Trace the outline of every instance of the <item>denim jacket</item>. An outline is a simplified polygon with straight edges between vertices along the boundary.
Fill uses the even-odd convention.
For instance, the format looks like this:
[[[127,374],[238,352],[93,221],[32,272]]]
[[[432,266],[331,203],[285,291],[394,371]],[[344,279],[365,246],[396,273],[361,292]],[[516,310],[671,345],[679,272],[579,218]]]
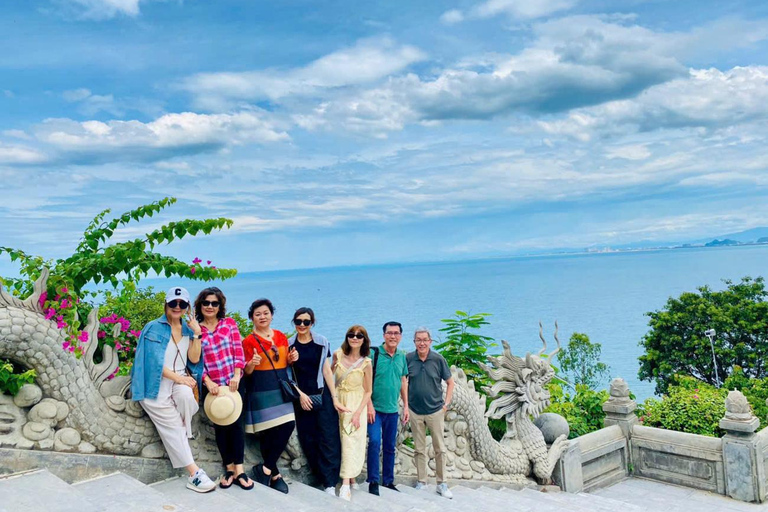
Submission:
[[[171,328],[168,318],[164,315],[147,324],[143,329],[140,336],[135,354],[134,363],[131,372],[131,390],[132,400],[139,401],[146,399],[156,399],[159,392],[166,349],[171,338]],[[187,369],[197,381],[199,390],[202,386],[203,360],[202,355],[197,363],[187,362]],[[182,318],[182,335],[191,337],[195,333]]]
[[[330,344],[326,338],[322,335],[310,332],[313,341],[317,344],[323,347],[323,356],[321,359],[321,363],[318,368],[317,383],[318,388],[322,391],[325,386],[323,371],[324,364],[328,356],[330,349]],[[289,347],[293,346],[297,341],[297,334],[294,334],[288,341]]]

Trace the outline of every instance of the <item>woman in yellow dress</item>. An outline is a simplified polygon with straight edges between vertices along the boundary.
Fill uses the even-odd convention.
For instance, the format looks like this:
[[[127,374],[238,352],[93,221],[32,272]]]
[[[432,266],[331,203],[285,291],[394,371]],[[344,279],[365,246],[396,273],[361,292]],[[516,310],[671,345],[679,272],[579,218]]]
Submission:
[[[351,500],[351,485],[356,477],[361,473],[366,454],[366,440],[367,430],[365,422],[365,413],[372,391],[372,373],[370,360],[366,357],[370,354],[370,340],[366,329],[359,325],[354,325],[348,329],[343,345],[333,355],[332,368],[334,372],[338,402],[349,411],[339,413],[339,419],[341,442],[341,463],[340,476],[342,480],[339,497],[348,501]]]

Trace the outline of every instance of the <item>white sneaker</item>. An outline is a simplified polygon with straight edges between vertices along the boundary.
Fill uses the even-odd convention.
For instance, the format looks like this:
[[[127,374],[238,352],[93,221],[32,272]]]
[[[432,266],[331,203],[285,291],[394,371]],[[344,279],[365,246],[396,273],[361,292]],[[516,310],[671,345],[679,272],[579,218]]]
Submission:
[[[442,483],[436,486],[436,493],[448,499],[452,499],[453,495],[446,483]]]
[[[351,501],[351,489],[349,485],[342,485],[340,488],[338,497],[341,499],[348,501]]]
[[[359,490],[359,485],[357,481],[353,481],[353,483],[351,485],[351,489],[355,490]]]
[[[425,483],[418,481],[414,487],[414,489],[419,490],[425,490],[427,487],[426,483]]]
[[[208,476],[202,468],[199,468],[195,474],[189,477],[186,487],[194,491],[201,493],[206,493],[215,490],[216,485]]]
[[[336,497],[336,492],[335,487],[326,487],[324,492],[332,496]]]

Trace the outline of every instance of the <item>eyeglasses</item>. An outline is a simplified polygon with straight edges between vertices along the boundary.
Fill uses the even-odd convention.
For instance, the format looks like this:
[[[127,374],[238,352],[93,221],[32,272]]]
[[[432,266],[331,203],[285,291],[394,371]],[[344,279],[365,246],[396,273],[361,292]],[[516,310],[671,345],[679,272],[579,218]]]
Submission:
[[[365,336],[361,333],[348,333],[347,336],[348,339],[365,339]]]
[[[401,336],[402,334],[401,332],[395,331],[386,331],[384,334],[388,336]]]
[[[219,301],[213,301],[205,300],[201,302],[202,306],[207,307],[212,307],[217,308],[221,305]]]
[[[429,343],[433,340],[429,339],[427,340],[419,339],[415,339],[414,342],[416,344],[424,344]]]
[[[312,325],[312,320],[302,319],[294,319],[293,322],[295,326],[301,326],[299,325],[308,326]]]
[[[186,309],[189,307],[189,303],[183,300],[179,299],[176,299],[166,303],[168,306],[173,309],[177,308],[177,307],[181,309]]]

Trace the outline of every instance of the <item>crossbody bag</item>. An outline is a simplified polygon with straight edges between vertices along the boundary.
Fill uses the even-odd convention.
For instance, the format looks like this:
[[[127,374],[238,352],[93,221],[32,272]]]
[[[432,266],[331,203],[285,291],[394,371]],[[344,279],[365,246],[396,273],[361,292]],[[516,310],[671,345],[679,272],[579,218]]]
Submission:
[[[255,334],[254,337],[262,351],[263,354],[268,360],[278,381],[281,392],[284,400],[288,402],[293,402],[299,399],[299,395],[296,389],[296,386],[294,382],[290,380],[290,377],[287,379],[282,378],[277,371],[269,354],[265,350],[258,337]],[[288,371],[286,367],[286,372]]]

